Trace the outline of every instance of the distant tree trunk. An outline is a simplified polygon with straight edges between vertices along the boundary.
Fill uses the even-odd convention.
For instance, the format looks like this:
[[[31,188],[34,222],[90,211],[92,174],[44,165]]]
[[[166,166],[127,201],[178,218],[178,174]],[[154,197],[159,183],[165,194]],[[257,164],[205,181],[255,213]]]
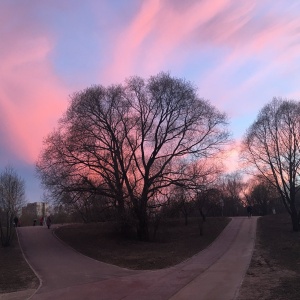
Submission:
[[[200,236],[203,236],[203,232],[204,222],[203,218],[199,218],[199,224],[198,222],[199,226],[199,232]]]
[[[130,228],[130,221],[128,216],[125,210],[124,200],[123,197],[118,197],[116,203],[117,222],[118,222],[119,229],[122,235],[127,236],[129,232]]]
[[[201,217],[199,219],[199,226],[200,236],[203,236],[204,224],[205,221],[206,223],[206,217],[204,213],[203,212],[202,208],[199,209],[200,215]]]
[[[185,224],[186,227],[188,224],[188,211],[186,206],[184,202],[183,202],[181,207],[181,211],[184,216]]]
[[[189,225],[188,224],[188,215],[186,214],[184,214],[185,220],[185,226]]]
[[[299,220],[297,211],[295,207],[293,207],[291,211],[291,216],[293,231],[298,232],[299,230]]]
[[[147,218],[139,218],[138,222],[137,233],[138,239],[141,241],[149,241],[149,233],[148,222]]]
[[[207,221],[206,220],[206,216],[203,212],[202,207],[200,210],[200,214],[202,218],[203,222]]]

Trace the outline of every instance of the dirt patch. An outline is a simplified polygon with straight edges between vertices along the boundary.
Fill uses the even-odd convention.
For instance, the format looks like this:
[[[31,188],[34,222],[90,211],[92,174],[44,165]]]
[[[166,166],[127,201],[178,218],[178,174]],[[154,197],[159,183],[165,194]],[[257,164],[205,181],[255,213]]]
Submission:
[[[238,300],[255,300],[259,299],[264,300],[298,300],[300,293],[300,285],[299,242],[300,234],[291,231],[291,223],[288,215],[277,215],[260,218],[258,221],[257,235],[254,253],[248,270],[244,279]]]
[[[247,300],[268,299],[272,300],[279,299],[292,299],[287,297],[284,295],[285,298],[280,298],[278,294],[274,296],[274,290],[280,287],[283,280],[286,279],[292,279],[296,274],[295,272],[287,269],[282,269],[277,265],[275,265],[275,261],[269,259],[264,251],[258,248],[254,251],[250,267],[247,272],[239,295],[238,300]]]
[[[16,236],[13,237],[12,243],[10,247],[0,247],[0,293],[6,293],[28,289],[36,289],[39,285],[39,281],[25,260],[19,247],[19,244]]]

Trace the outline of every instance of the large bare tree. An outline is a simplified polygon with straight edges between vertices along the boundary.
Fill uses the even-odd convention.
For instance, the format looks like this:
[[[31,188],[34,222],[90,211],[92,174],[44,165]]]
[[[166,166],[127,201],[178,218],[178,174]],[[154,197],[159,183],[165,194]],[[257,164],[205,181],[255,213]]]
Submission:
[[[242,158],[246,161],[255,173],[256,170],[278,190],[284,205],[291,217],[293,230],[299,232],[299,222],[296,204],[296,194],[299,190],[300,152],[300,103],[292,100],[284,100],[279,98],[275,98],[261,110],[256,120],[248,130],[243,142]]]
[[[148,240],[148,204],[159,203],[165,199],[165,193],[171,185],[191,185],[202,176],[201,170],[190,172],[196,160],[206,160],[216,154],[228,140],[226,117],[205,100],[199,98],[196,88],[190,83],[182,79],[174,78],[164,72],[145,80],[139,77],[133,77],[127,80],[124,85],[116,85],[108,87],[94,86],[73,95],[69,109],[60,121],[59,128],[45,139],[45,145],[37,165],[42,181],[46,187],[57,194],[61,193],[88,190],[112,199],[115,203],[120,215],[124,214],[124,208],[131,208],[137,219],[137,231],[139,239]]]
[[[11,239],[14,233],[14,218],[18,217],[21,209],[25,202],[25,186],[24,181],[20,178],[12,167],[6,167],[0,174],[0,232],[1,244],[6,247],[10,245]]]

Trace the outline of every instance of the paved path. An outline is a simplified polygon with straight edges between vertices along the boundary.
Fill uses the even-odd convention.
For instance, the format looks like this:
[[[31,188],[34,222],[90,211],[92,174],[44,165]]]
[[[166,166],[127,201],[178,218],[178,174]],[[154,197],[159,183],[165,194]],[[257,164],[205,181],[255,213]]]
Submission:
[[[154,271],[134,271],[99,262],[82,255],[62,243],[45,227],[30,227],[18,228],[20,242],[27,259],[41,280],[41,287],[29,299],[35,300],[58,299],[68,300],[87,299],[107,300],[130,299],[148,300],[187,299],[224,300],[235,299],[246,271],[250,262],[254,245],[257,218],[236,217],[232,220],[218,238],[208,248],[184,262],[166,269]]]

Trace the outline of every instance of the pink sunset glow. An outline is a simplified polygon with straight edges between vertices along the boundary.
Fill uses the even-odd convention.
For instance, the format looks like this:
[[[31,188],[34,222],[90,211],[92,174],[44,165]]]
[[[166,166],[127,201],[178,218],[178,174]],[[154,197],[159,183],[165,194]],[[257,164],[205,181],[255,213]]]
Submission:
[[[1,63],[0,68],[1,166],[17,163],[22,170],[29,170],[28,183],[33,182],[36,190],[34,197],[42,193],[38,188],[37,178],[33,180],[34,166],[43,144],[43,140],[53,129],[68,106],[69,95],[93,84],[103,84],[122,83],[125,78],[134,75],[146,77],[168,70],[172,75],[190,80],[198,87],[199,97],[207,99],[220,110],[227,113],[234,139],[239,141],[263,105],[276,96],[299,98],[299,44],[300,6],[297,2],[275,1],[240,1],[226,0],[206,1],[132,0],[125,3],[100,2],[92,0],[80,4],[67,0],[63,0],[58,3],[51,2],[33,1],[29,5],[19,1],[3,0],[0,5],[0,16],[4,24],[0,30],[1,44],[0,53]],[[226,162],[229,172],[237,169],[238,145],[235,146]]]
[[[41,140],[49,131],[51,127],[55,126],[57,119],[66,107],[66,103],[61,100],[66,98],[68,94],[51,69],[51,65],[47,61],[47,55],[52,49],[45,39],[35,40],[29,43],[29,47],[18,47],[14,52],[14,49],[6,54],[3,65],[1,67],[1,87],[0,91],[1,103],[1,109],[4,113],[3,119],[7,125],[7,134],[10,138],[11,142],[9,149],[22,159],[30,163],[34,163],[41,147]]]

